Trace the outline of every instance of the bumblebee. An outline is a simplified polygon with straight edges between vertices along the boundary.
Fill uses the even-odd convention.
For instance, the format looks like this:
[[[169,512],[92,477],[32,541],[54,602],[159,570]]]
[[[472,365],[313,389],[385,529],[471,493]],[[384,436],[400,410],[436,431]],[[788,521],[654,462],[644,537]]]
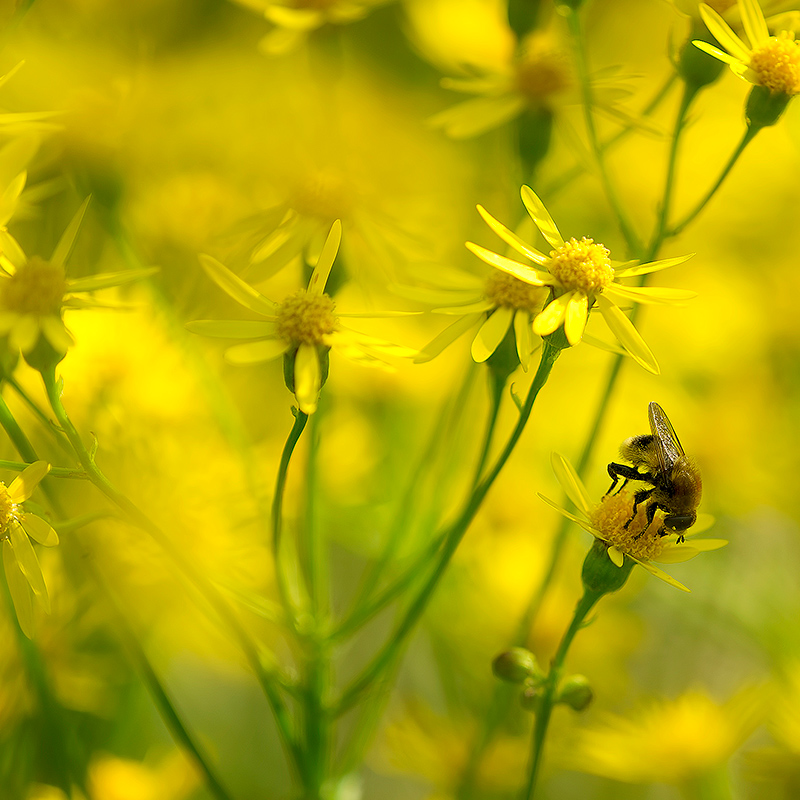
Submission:
[[[696,510],[702,493],[702,482],[698,468],[687,456],[666,414],[656,402],[650,402],[649,407],[649,418],[651,433],[628,438],[620,447],[620,456],[634,466],[612,462],[608,466],[608,472],[613,482],[607,494],[612,493],[620,480],[624,479],[619,491],[631,480],[649,484],[649,488],[644,488],[635,492],[632,515],[624,527],[628,527],[636,515],[639,505],[646,502],[647,527],[651,524],[658,508],[666,514],[658,535],[678,534],[678,542],[684,541],[684,532],[696,522]]]

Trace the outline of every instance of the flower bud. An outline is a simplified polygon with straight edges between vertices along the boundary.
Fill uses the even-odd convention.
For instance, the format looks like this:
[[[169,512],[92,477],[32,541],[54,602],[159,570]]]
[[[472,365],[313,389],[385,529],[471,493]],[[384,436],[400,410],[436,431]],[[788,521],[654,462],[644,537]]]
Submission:
[[[527,711],[534,713],[538,711],[539,704],[542,693],[541,685],[530,683],[525,688],[520,697],[521,706]]]
[[[283,365],[284,381],[287,388],[290,392],[295,393],[295,362],[298,348],[294,347],[283,355]],[[321,345],[316,347],[320,366],[320,388],[324,385],[328,377],[329,371],[329,356],[330,348]]]
[[[539,679],[543,676],[534,655],[529,650],[519,647],[514,647],[496,657],[491,665],[495,676],[502,680],[512,683],[520,684],[531,678]]]
[[[557,697],[556,702],[565,704],[577,711],[584,711],[593,700],[593,691],[586,677],[582,675],[573,675],[568,678],[562,683]]]
[[[725,67],[725,63],[694,46],[694,40],[707,42],[716,46],[716,40],[700,20],[694,20],[689,37],[682,47],[677,60],[677,69],[680,76],[689,86],[698,90],[715,82],[719,77]]]
[[[595,539],[585,559],[582,570],[582,579],[586,591],[601,595],[613,592],[623,587],[636,561],[626,557],[622,565],[618,566],[612,562],[608,555],[608,545],[600,539]]]

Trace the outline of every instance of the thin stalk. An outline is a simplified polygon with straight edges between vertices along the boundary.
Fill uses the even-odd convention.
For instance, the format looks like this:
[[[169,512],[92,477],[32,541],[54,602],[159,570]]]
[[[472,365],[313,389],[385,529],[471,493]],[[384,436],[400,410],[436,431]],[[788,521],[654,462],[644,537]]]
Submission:
[[[88,568],[115,614],[117,624],[115,629],[141,677],[145,687],[161,717],[176,743],[182,746],[191,756],[205,777],[206,786],[211,794],[218,800],[231,800],[231,796],[222,785],[210,764],[210,760],[185,724],[153,667],[139,640],[106,581],[95,566],[87,559]]]
[[[268,701],[291,767],[301,773],[302,755],[295,739],[287,707],[274,682],[274,678],[263,666],[256,646],[236,615],[214,585],[203,576],[160,528],[123,494],[116,489],[97,466],[91,454],[87,451],[77,430],[72,423],[61,401],[59,384],[55,378],[55,369],[42,371],[42,377],[49,402],[77,457],[92,483],[109,499],[123,511],[131,523],[151,536],[170,557],[236,638]]]
[[[746,131],[740,142],[720,175],[718,179],[709,191],[690,213],[685,216],[681,221],[668,230],[666,236],[672,237],[677,235],[683,231],[687,225],[691,223],[700,213],[717,192],[747,146],[761,129],[760,127],[748,126]]]
[[[320,424],[325,407],[322,403],[316,413],[311,417],[309,425],[308,447],[304,486],[305,511],[303,522],[305,537],[305,546],[301,549],[306,561],[305,569],[308,593],[312,615],[319,621],[320,615],[327,613],[328,608],[329,580],[323,535],[317,520],[317,502],[319,498],[318,475],[318,459],[320,435]]]
[[[472,486],[474,488],[479,485],[481,477],[488,459],[498,418],[500,405],[505,384],[505,380],[501,379],[495,374],[490,371],[489,376],[490,383],[489,388],[490,395],[486,426],[481,451],[475,471]]]
[[[542,695],[537,707],[532,739],[531,754],[526,785],[520,796],[522,800],[533,800],[543,756],[545,742],[556,694],[566,655],[573,640],[588,613],[601,597],[602,593],[587,590],[577,605],[571,623],[562,639],[542,688]]]
[[[304,728],[305,737],[304,782],[306,793],[306,800],[321,800],[323,787],[328,777],[330,765],[331,729],[331,717],[327,702],[330,679],[330,657],[325,644],[319,640],[310,645],[313,649],[307,663],[307,684],[303,698]]]
[[[484,480],[475,488],[458,518],[448,527],[442,552],[438,563],[384,646],[362,672],[343,692],[338,705],[338,713],[343,713],[356,703],[363,692],[367,690],[376,678],[399,657],[406,639],[420,617],[446,569],[455,551],[491,487],[513,451],[525,427],[539,392],[546,382],[561,350],[545,340],[540,363],[517,423],[502,452]]]

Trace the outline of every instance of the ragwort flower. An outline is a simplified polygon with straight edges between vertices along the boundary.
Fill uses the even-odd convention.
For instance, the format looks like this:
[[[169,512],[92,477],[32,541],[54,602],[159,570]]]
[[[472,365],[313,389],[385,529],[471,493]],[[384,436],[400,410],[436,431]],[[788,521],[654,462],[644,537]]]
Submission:
[[[28,358],[42,339],[61,360],[74,340],[62,319],[65,309],[103,308],[107,306],[82,295],[96,290],[118,286],[153,274],[155,269],[130,270],[116,273],[106,273],[84,278],[70,279],[66,277],[65,263],[71,252],[89,201],[88,197],[64,231],[49,260],[36,256],[27,257],[17,242],[6,232],[2,238],[3,250],[0,254],[0,336],[7,336],[10,349],[20,351]]]
[[[341,240],[341,223],[337,220],[332,226],[307,287],[291,295],[279,304],[269,300],[215,259],[207,255],[200,255],[201,264],[209,276],[234,299],[248,309],[260,315],[263,320],[233,320],[229,321],[201,320],[187,323],[188,330],[213,337],[248,339],[252,341],[231,346],[225,352],[226,360],[236,364],[254,364],[284,356],[287,385],[294,393],[301,411],[309,415],[316,410],[320,391],[327,377],[328,352],[333,348],[346,357],[363,364],[389,369],[388,357],[414,357],[416,351],[345,328],[340,322],[341,317],[368,317],[397,316],[391,313],[375,314],[336,313],[334,300],[324,292]]]
[[[554,248],[547,256],[528,244],[478,205],[478,210],[491,229],[511,247],[534,263],[533,267],[498,254],[471,242],[466,246],[484,261],[532,285],[551,288],[551,300],[534,320],[533,329],[537,335],[546,336],[563,327],[570,346],[579,343],[583,337],[589,310],[596,304],[609,327],[629,355],[651,372],[658,373],[658,366],[654,356],[635,328],[614,301],[650,303],[670,303],[690,299],[695,293],[676,289],[626,286],[618,280],[651,273],[683,262],[692,256],[685,256],[641,264],[630,262],[622,264],[612,262],[607,247],[589,238],[564,240],[542,202],[528,186],[522,186],[521,196],[529,214],[545,239]]]
[[[796,41],[792,31],[782,31],[776,36],[771,36],[763,13],[757,0],[739,0],[739,8],[745,33],[751,45],[746,45],[718,13],[706,4],[701,4],[700,13],[705,24],[720,44],[726,48],[727,53],[706,42],[695,40],[695,46],[727,64],[736,75],[754,85],[764,87],[773,95],[782,95],[788,98],[800,93],[800,42]]]
[[[411,299],[439,306],[434,312],[460,317],[422,349],[415,359],[417,363],[427,362],[439,355],[444,349],[469,329],[479,325],[471,346],[471,355],[476,362],[483,363],[494,353],[509,331],[513,328],[519,362],[526,371],[535,348],[532,332],[532,320],[541,309],[546,296],[545,290],[525,282],[502,270],[494,269],[484,278],[438,265],[420,273],[418,277],[432,287],[397,287],[398,293]]]
[[[592,502],[579,476],[568,460],[558,453],[552,453],[552,466],[558,480],[566,494],[579,511],[580,516],[573,515],[541,494],[539,496],[563,515],[579,525],[605,544],[609,558],[617,567],[621,567],[626,557],[632,560],[656,577],[681,590],[690,590],[650,562],[655,561],[668,564],[686,561],[701,553],[722,548],[728,541],[720,539],[704,539],[679,542],[679,539],[691,537],[701,529],[696,526],[679,534],[660,535],[663,524],[663,512],[658,510],[652,522],[648,525],[645,504],[639,505],[632,519],[634,496],[625,490],[604,496],[599,504]]]
[[[20,626],[29,639],[33,634],[33,599],[49,614],[50,603],[42,571],[30,538],[45,546],[56,546],[59,540],[55,530],[42,518],[24,511],[21,504],[29,498],[38,484],[49,472],[51,466],[41,460],[29,465],[8,487],[0,481],[0,537],[2,541],[4,570]]]

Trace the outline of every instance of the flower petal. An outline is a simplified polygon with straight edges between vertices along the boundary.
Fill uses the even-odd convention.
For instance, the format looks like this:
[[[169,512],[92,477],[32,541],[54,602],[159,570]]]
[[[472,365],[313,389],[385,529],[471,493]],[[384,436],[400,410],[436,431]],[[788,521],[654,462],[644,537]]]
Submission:
[[[240,278],[216,259],[206,254],[200,254],[199,259],[202,267],[214,282],[235,300],[245,307],[269,318],[274,318],[276,311],[276,304],[269,300]]]
[[[535,318],[533,324],[533,330],[537,335],[544,336],[552,333],[559,328],[564,321],[567,307],[575,292],[568,292],[550,302]]]
[[[624,565],[624,553],[615,546],[611,545],[613,546],[608,547],[607,553],[609,558],[616,567],[620,568]]]
[[[592,508],[592,503],[588,493],[581,479],[569,461],[561,454],[554,451],[551,455],[551,465],[558,481],[573,504],[588,517]]]
[[[9,496],[13,503],[19,503],[23,502],[29,498],[40,481],[47,475],[51,468],[51,465],[44,461],[36,461],[22,471],[12,482],[8,487]]]
[[[696,47],[704,52],[734,68],[742,66],[742,61],[737,57],[729,54],[711,44],[701,40],[693,40],[692,44]]]
[[[553,285],[554,281],[553,275],[533,268],[520,262],[507,258],[474,243],[467,242],[466,247],[485,262],[515,276],[527,283],[537,286]]]
[[[65,353],[74,343],[74,339],[59,316],[53,314],[49,314],[40,318],[39,322],[41,331],[57,353]]]
[[[549,260],[549,258],[534,248],[523,241],[522,239],[487,212],[483,206],[477,204],[477,210],[490,228],[495,233],[504,241],[521,254],[540,265],[546,264]]]
[[[83,202],[63,233],[50,259],[50,264],[63,267],[72,250],[91,197],[87,197]]]
[[[745,64],[749,63],[750,57],[750,51],[728,25],[720,15],[706,4],[699,5],[700,15],[709,31],[726,50]],[[699,42],[694,46],[699,46]]]
[[[615,268],[615,278],[625,278],[648,274],[675,266],[688,260],[694,256],[694,253],[683,256],[649,262],[643,264],[627,262],[631,266],[621,265],[621,268]]]
[[[225,360],[232,364],[244,365],[258,363],[275,359],[287,352],[291,344],[281,339],[266,339],[232,346],[225,351]]]
[[[483,363],[492,355],[503,340],[512,322],[514,311],[506,307],[501,307],[488,317],[480,327],[472,343],[471,352],[473,359],[478,363]]]
[[[438,313],[448,315],[455,315],[460,316],[465,314],[482,313],[490,310],[494,306],[489,300],[483,299],[476,302],[458,306],[437,308],[433,309],[434,313]]]
[[[652,563],[640,560],[629,556],[631,558],[652,575],[662,580],[672,586],[686,592],[690,592],[690,589],[663,571],[653,565]]]
[[[679,544],[675,543],[667,544],[655,560],[664,564],[680,563],[690,560],[702,552],[709,552],[722,548],[728,544],[727,540],[717,539],[701,539]]]
[[[521,188],[521,196],[526,209],[543,236],[554,249],[564,245],[564,241],[555,224],[543,203],[533,191],[530,187],[524,184]]]
[[[681,303],[697,297],[697,293],[690,290],[679,289],[667,287],[631,287],[615,283],[605,288],[605,295],[616,297],[635,302],[651,304],[672,304]]]
[[[588,297],[582,292],[575,291],[572,295],[566,307],[564,321],[565,332],[570,345],[575,345],[580,342],[586,325],[588,313]]]
[[[583,528],[597,538],[602,538],[600,532],[593,527],[591,525],[588,521],[570,513],[564,509],[558,504],[541,493],[537,493],[540,498],[563,516],[574,522]]]
[[[617,306],[602,295],[597,295],[596,300],[607,325],[633,359],[643,367],[654,374],[659,374],[660,370],[654,355],[630,321]]]
[[[29,639],[33,639],[34,631],[33,599],[30,585],[19,568],[12,546],[8,540],[4,539],[2,544],[4,569],[9,589],[20,626],[23,632]]]
[[[297,351],[294,366],[294,378],[295,394],[300,410],[307,415],[316,412],[321,385],[321,375],[319,357],[316,346],[301,344]]]
[[[323,293],[342,239],[342,223],[338,219],[333,222],[309,282],[308,289],[309,294],[319,296]]]
[[[196,320],[185,323],[186,329],[193,333],[211,337],[224,338],[233,338],[254,339],[274,336],[276,329],[276,324],[270,321],[254,320]]]
[[[44,546],[50,547],[58,545],[59,541],[56,531],[43,519],[33,514],[25,514],[22,518],[22,524],[24,529],[35,541]]]
[[[50,613],[49,598],[40,565],[34,549],[25,531],[17,524],[11,524],[8,529],[11,543],[18,566],[28,581],[34,593],[41,601],[46,611]]]
[[[67,291],[71,293],[78,292],[91,291],[124,285],[153,275],[160,271],[158,267],[147,268],[107,273],[103,273],[84,278],[67,281]]]
[[[413,361],[416,363],[425,363],[431,360],[437,356],[448,346],[478,322],[481,318],[482,314],[469,314],[458,320],[446,328],[430,342],[421,349]]]
[[[746,34],[751,44],[752,49],[757,49],[766,43],[770,36],[768,28],[762,11],[756,0],[739,0],[738,4],[743,26]]]
[[[462,102],[444,110],[429,118],[428,123],[432,127],[442,129],[447,136],[454,139],[465,139],[477,136],[502,125],[514,118],[523,110],[526,101],[517,93],[496,97],[479,97]]]
[[[38,318],[30,314],[20,314],[17,319],[9,334],[9,342],[12,348],[28,352],[33,349],[37,342],[40,334],[40,330]]]
[[[517,352],[523,370],[527,372],[534,347],[533,342],[531,317],[529,313],[521,310],[517,310],[513,319],[514,332]]]

